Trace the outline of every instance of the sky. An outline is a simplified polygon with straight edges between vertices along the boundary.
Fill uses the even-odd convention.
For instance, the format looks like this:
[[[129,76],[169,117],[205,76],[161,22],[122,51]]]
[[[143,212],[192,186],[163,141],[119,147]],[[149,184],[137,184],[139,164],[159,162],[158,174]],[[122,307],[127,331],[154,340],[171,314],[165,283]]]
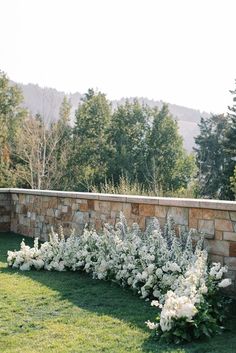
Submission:
[[[4,71],[12,80],[22,83],[36,83],[43,87],[51,87],[69,93],[79,92],[83,93],[92,87],[106,93],[109,99],[138,96],[172,103],[214,113],[222,113],[227,111],[227,106],[232,104],[232,96],[228,91],[235,89],[236,67],[235,18],[236,10],[236,0],[0,0],[0,70]]]

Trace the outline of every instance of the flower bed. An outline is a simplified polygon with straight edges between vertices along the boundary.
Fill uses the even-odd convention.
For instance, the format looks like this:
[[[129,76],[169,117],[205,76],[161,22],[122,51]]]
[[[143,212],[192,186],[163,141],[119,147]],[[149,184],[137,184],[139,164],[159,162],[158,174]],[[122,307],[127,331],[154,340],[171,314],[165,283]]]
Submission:
[[[203,336],[211,336],[221,330],[225,307],[224,298],[220,292],[220,287],[225,287],[231,284],[230,280],[222,277],[227,272],[227,268],[215,263],[209,266],[207,262],[207,252],[203,249],[203,236],[196,240],[191,232],[182,232],[177,236],[175,230],[175,226],[172,220],[168,219],[162,233],[158,221],[154,219],[145,232],[141,232],[137,224],[128,229],[124,216],[121,214],[120,221],[115,228],[106,225],[102,234],[98,234],[95,230],[85,229],[81,236],[76,236],[73,232],[69,238],[65,239],[62,229],[58,235],[52,231],[49,241],[39,246],[37,238],[34,242],[34,247],[30,248],[22,241],[20,251],[8,251],[8,265],[21,270],[40,269],[63,271],[68,270],[82,270],[92,274],[93,278],[116,281],[123,286],[128,286],[139,293],[142,298],[154,299],[151,304],[157,307],[158,315],[155,322],[146,321],[149,328],[154,330],[158,337],[178,343],[184,340],[190,341]]]

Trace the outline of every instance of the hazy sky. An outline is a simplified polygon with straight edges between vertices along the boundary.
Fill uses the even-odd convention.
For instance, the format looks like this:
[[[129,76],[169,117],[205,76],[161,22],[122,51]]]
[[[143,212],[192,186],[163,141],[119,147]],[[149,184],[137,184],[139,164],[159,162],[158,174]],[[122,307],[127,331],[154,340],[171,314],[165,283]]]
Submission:
[[[98,88],[112,99],[128,96],[142,96],[165,101],[212,112],[225,112],[232,99],[229,90],[235,88],[236,70],[236,51],[235,28],[236,0],[93,0],[0,0],[0,31],[1,35],[0,48],[0,69],[6,72],[12,80],[25,83],[37,83],[41,86],[53,87],[66,92],[84,92],[90,87]]]

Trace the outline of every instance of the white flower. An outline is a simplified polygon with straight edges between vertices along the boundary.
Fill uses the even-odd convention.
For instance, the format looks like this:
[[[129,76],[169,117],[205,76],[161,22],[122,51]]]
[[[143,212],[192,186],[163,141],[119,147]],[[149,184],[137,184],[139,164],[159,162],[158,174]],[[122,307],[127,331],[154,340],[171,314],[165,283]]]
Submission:
[[[224,288],[232,284],[232,283],[231,279],[225,278],[227,279],[223,279],[218,285],[219,286],[217,287]]]
[[[150,322],[149,320],[145,322],[149,329],[153,330],[158,328],[159,326],[159,324],[157,323]]]
[[[147,269],[148,274],[152,274],[155,268],[155,265],[154,264],[150,264]]]
[[[156,272],[156,276],[160,278],[163,274],[163,272],[161,268],[157,268],[155,274]]]
[[[31,270],[30,269],[30,264],[29,263],[25,263],[20,266],[20,270],[25,271]]]
[[[154,300],[151,302],[151,306],[154,306],[159,307],[160,305],[159,301],[158,300]]]

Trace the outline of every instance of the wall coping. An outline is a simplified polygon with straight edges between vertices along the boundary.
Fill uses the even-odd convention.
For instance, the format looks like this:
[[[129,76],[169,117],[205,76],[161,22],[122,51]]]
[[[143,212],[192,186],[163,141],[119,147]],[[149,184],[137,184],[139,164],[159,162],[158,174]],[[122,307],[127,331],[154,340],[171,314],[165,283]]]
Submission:
[[[89,199],[103,201],[127,202],[131,203],[135,203],[150,204],[164,206],[171,206],[191,208],[201,208],[221,210],[232,211],[236,211],[236,201],[223,201],[219,200],[199,199],[178,198],[162,197],[157,197],[129,195],[109,194],[100,193],[78,192],[59,191],[51,190],[19,189],[21,188],[0,188],[0,193],[20,194],[37,195],[46,196],[63,197],[72,198]]]

